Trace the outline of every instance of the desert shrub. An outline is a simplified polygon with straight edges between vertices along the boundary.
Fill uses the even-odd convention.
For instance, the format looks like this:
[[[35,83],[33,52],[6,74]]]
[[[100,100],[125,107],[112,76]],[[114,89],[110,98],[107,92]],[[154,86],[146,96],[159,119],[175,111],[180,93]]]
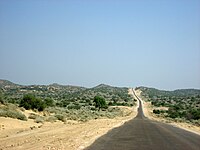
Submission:
[[[37,119],[35,118],[39,117],[39,115],[32,113],[31,113],[28,118],[29,119]]]
[[[67,108],[70,109],[76,109],[77,110],[81,108],[82,107],[78,104],[71,104],[70,106],[69,104]]]
[[[4,100],[1,98],[0,99],[0,104],[5,104]]]
[[[160,114],[160,110],[156,109],[155,110],[154,108],[153,113],[158,114]]]
[[[168,110],[168,117],[173,118],[178,118],[180,115],[177,109],[173,107],[170,107]]]
[[[151,104],[157,107],[160,107],[161,105],[162,104],[158,101],[152,101]]]
[[[5,104],[4,100],[3,99],[2,95],[0,95],[0,104]]]
[[[117,109],[113,108],[111,112],[111,109],[110,111],[106,110],[108,111],[101,111],[99,115],[101,118],[110,118],[111,119],[116,117],[117,116],[123,116],[123,114],[121,110],[119,109]]]
[[[90,107],[91,110],[95,111],[96,110],[95,107]]]
[[[19,108],[23,113],[25,110],[25,108],[21,107]]]
[[[66,100],[62,100],[60,104],[61,107],[67,107],[70,103],[70,102]]]
[[[44,102],[47,107],[51,107],[54,106],[54,102],[53,99],[49,98],[45,98],[47,99],[44,99]]]
[[[64,115],[62,114],[56,114],[55,117],[59,120],[63,122],[66,122],[66,119]]]
[[[90,99],[85,99],[86,103],[89,103],[87,104],[91,103]]]
[[[50,116],[47,118],[46,119],[47,122],[52,122],[50,123],[56,122],[57,119],[58,121],[58,118],[54,116]]]
[[[160,110],[160,113],[167,113],[167,110]]]
[[[89,119],[87,117],[83,118],[83,117],[78,120],[82,122],[87,122]]]
[[[46,111],[50,113],[57,113],[59,111],[58,108],[59,107],[48,107],[50,108],[45,108],[45,112]]]
[[[112,106],[113,104],[114,103],[110,102],[109,101],[108,106]]]
[[[196,120],[200,119],[200,109],[190,109],[187,115],[187,119],[192,120],[190,119]]]
[[[116,107],[109,107],[108,110],[108,112],[113,112],[120,111],[120,108]]]
[[[200,119],[198,120],[191,120],[192,123],[200,127]]]
[[[64,114],[68,113],[69,110],[65,108],[61,107],[50,107],[48,108],[47,108],[44,110],[48,113],[55,114],[53,115],[60,114]]]
[[[16,110],[12,110],[7,107],[1,107],[0,110],[0,116],[3,117],[8,117],[17,119],[27,121],[27,119],[25,115],[20,112]]]
[[[99,96],[95,96],[94,99],[93,103],[94,102],[95,103],[95,107],[99,109],[99,110],[103,108],[108,108],[106,102],[104,98]]]
[[[45,105],[43,101],[39,99],[36,99],[32,104],[32,109],[37,109],[39,111],[43,111],[45,107]]]
[[[78,121],[85,122],[92,119],[103,118],[113,118],[117,116],[124,116],[124,115],[120,108],[114,107],[109,107],[108,109],[104,110],[102,110],[96,111],[95,107],[87,106],[88,107],[83,107],[79,109],[73,109],[59,108],[46,108],[45,111],[50,112],[56,113],[54,115],[55,118],[51,118],[51,117],[46,119],[46,121],[53,122],[55,121],[53,120],[60,120],[64,122],[67,120],[73,120]],[[52,119],[53,121],[50,120]]]
[[[5,105],[5,109],[6,108],[10,110],[17,110],[19,107],[14,104],[8,103]]]
[[[112,119],[116,117],[118,115],[115,113],[106,113],[105,116],[106,117],[110,119]]]
[[[45,107],[45,103],[40,99],[36,98],[35,96],[31,94],[26,94],[28,95],[24,95],[23,99],[20,101],[20,105],[18,106],[23,107],[26,109],[37,109],[39,111],[43,111]]]
[[[20,103],[20,107],[24,107],[26,109],[31,109],[31,105],[32,101],[33,101],[35,100],[35,96],[28,94],[29,95],[25,95],[21,101]]]
[[[67,120],[79,120],[80,116],[76,115],[78,114],[71,113],[67,115]]]
[[[37,123],[43,123],[44,121],[44,117],[38,116],[37,116],[34,121]]]

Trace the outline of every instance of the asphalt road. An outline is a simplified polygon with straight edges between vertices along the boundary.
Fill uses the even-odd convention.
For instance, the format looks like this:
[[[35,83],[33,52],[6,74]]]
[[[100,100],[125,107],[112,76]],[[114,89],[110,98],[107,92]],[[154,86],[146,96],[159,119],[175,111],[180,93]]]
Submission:
[[[139,104],[138,113],[137,115],[134,119],[127,122],[123,125],[117,128],[115,128],[109,132],[105,135],[96,140],[90,147],[86,148],[86,150],[200,150],[200,136],[191,132],[166,124],[154,121],[149,119],[144,116],[141,104],[141,102],[139,99]]]

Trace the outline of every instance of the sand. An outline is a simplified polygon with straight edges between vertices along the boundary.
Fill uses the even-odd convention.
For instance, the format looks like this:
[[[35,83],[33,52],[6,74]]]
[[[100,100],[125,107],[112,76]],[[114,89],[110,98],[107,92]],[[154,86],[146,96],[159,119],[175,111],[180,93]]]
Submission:
[[[123,124],[127,121],[134,118],[137,113],[136,107],[128,107],[120,106],[126,111],[130,111],[130,115],[125,117],[119,117],[112,119],[101,119],[91,120],[87,122],[83,123],[84,122],[71,121],[69,120],[65,123],[58,121],[54,123],[50,123],[46,122],[42,124],[43,123],[36,123],[32,120],[25,121],[9,118],[0,117],[0,150],[36,150],[34,149],[41,150],[79,150],[83,149],[91,144],[99,137],[105,134],[110,130]]]

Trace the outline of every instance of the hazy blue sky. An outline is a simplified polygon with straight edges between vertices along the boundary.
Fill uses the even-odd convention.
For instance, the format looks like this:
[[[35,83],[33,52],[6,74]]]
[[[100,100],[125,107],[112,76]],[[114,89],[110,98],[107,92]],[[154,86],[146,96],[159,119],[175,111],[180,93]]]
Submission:
[[[49,84],[54,83],[78,85],[89,87],[102,83],[118,86],[139,86],[141,85],[154,87],[162,89],[191,88],[200,88],[200,0],[103,0],[99,1],[95,0],[58,0],[0,0],[0,79],[6,79],[21,84]]]

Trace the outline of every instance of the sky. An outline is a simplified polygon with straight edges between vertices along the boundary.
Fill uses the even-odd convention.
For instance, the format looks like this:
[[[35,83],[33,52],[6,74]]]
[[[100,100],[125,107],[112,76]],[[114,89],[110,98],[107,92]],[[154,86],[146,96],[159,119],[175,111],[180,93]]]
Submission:
[[[16,0],[0,0],[0,79],[6,79],[22,85],[59,83],[65,85],[76,85],[88,87],[92,87],[102,83],[117,86],[125,86],[130,87],[145,86],[168,90],[172,90],[180,88],[200,88],[200,0],[102,0],[100,1],[94,0]]]

